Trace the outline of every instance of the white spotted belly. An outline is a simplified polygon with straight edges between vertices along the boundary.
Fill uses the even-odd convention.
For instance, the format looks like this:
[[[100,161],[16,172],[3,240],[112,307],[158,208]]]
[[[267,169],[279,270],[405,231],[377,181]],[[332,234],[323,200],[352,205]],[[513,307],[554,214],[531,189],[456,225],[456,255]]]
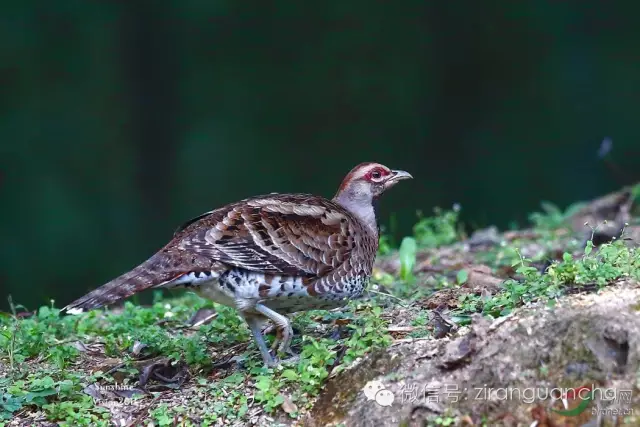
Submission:
[[[311,310],[332,309],[344,306],[352,299],[357,298],[361,295],[368,280],[363,277],[353,277],[348,279],[336,286],[331,286],[321,281],[313,285],[314,291],[311,295],[301,277],[297,277],[273,275],[266,277],[262,274],[238,269],[233,269],[220,274],[190,273],[171,283],[172,286],[182,285],[193,290],[202,297],[224,305],[242,310],[254,306],[259,303],[283,314],[301,311]]]
[[[222,288],[217,280],[213,280],[211,281],[202,283],[197,288],[193,289],[199,296],[230,307],[236,307],[236,301],[235,297],[228,289]]]

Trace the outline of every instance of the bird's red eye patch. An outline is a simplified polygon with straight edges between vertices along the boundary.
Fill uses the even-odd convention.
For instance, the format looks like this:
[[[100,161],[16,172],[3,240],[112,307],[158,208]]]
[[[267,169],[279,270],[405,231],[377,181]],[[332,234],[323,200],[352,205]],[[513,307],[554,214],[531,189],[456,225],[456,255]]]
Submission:
[[[381,178],[390,174],[390,171],[386,169],[380,167],[376,167],[371,170],[365,175],[365,179],[370,180],[377,180]]]

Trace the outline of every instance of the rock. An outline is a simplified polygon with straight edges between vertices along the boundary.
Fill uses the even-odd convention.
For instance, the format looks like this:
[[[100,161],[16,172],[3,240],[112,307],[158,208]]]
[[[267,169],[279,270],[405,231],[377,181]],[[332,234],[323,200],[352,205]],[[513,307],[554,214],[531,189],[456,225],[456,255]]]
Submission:
[[[372,354],[356,366],[331,379],[303,424],[311,426],[337,425],[341,423],[348,426],[425,426],[434,416],[451,417],[479,424],[483,414],[490,425],[530,425],[537,421],[539,425],[581,425],[597,421],[594,410],[634,408],[636,418],[627,419],[628,425],[640,425],[640,392],[636,389],[637,373],[640,367],[640,316],[637,309],[640,298],[640,284],[632,282],[622,282],[607,288],[598,294],[572,295],[560,300],[553,309],[541,304],[515,310],[512,315],[491,323],[478,316],[473,318],[472,328],[461,328],[455,337],[403,343]],[[623,402],[612,403],[597,395],[586,410],[576,415],[559,414],[553,410],[564,410],[562,401],[549,396],[553,388],[576,389],[580,387],[596,387],[605,392],[614,392],[623,397]],[[565,400],[572,409],[583,401],[577,395],[565,394]],[[377,384],[375,395],[365,392],[366,385]],[[610,422],[614,419],[605,415],[603,419]]]

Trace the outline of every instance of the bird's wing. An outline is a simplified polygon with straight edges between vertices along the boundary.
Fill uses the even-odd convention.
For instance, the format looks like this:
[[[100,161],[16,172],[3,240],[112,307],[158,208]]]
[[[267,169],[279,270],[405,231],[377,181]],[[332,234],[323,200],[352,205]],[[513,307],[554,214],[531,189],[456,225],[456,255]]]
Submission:
[[[110,304],[148,288],[180,283],[181,278],[207,280],[211,274],[218,273],[234,267],[265,273],[301,277],[316,277],[328,273],[350,258],[351,253],[358,244],[358,222],[338,205],[325,199],[304,195],[270,195],[242,201],[199,216],[178,229],[171,242],[149,259],[131,271],[116,278],[65,307],[64,311],[71,313],[79,312]]]
[[[356,244],[355,221],[352,216],[339,206],[325,199],[306,195],[270,195],[245,200],[211,212],[191,221],[177,232],[171,245],[180,251],[197,254],[235,267],[272,274],[299,276],[321,276],[334,269],[347,260]]]

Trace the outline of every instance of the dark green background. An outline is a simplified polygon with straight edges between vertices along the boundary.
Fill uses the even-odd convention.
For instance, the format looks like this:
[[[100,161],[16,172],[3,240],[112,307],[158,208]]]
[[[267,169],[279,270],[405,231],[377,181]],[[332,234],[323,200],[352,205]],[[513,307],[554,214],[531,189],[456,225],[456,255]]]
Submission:
[[[166,242],[180,222],[227,202],[266,192],[310,192],[331,196],[345,173],[361,161],[376,161],[412,172],[416,180],[400,184],[382,200],[381,223],[388,224],[392,212],[398,219],[397,236],[410,232],[416,210],[461,203],[465,222],[479,226],[494,223],[505,228],[511,220],[521,221],[545,199],[561,205],[598,195],[621,185],[595,155],[604,136],[614,140],[613,158],[627,171],[638,171],[638,102],[640,98],[640,3],[589,1],[395,1],[306,2],[170,1],[49,1],[4,2],[0,15],[1,96],[0,101],[0,236],[0,305],[6,307],[6,294],[31,309],[55,297],[58,307],[141,262]]]

